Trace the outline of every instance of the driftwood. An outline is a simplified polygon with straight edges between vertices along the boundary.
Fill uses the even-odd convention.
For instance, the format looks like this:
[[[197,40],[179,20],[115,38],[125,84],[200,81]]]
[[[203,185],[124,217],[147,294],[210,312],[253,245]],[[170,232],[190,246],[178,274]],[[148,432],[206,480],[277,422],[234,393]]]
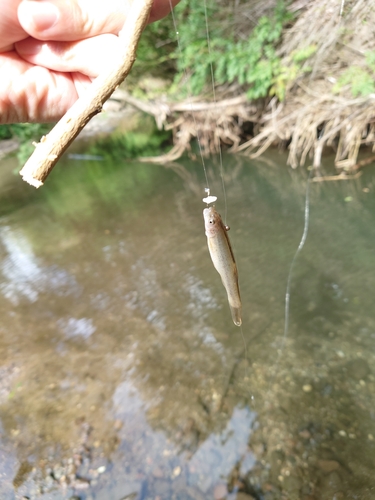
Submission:
[[[362,174],[362,172],[357,172],[356,174],[350,175],[345,174],[347,173],[342,172],[341,173],[337,175],[327,176],[318,176],[313,178],[311,182],[321,182],[332,181],[347,180],[351,180],[359,178]]]
[[[42,137],[41,141],[37,144],[35,150],[20,172],[25,181],[37,188],[41,186],[62,154],[93,116],[100,112],[104,103],[111,95],[118,85],[123,81],[130,71],[136,57],[135,55],[138,43],[143,30],[147,23],[153,0],[138,0],[133,2],[124,26],[119,36],[122,41],[122,50],[118,55],[118,59],[113,68],[105,72],[93,81],[83,96],[79,98],[55,126],[47,136]]]
[[[125,91],[119,90],[115,93],[114,98],[139,109],[144,112],[154,116],[157,126],[173,132],[174,146],[170,152],[162,156],[150,158],[142,158],[142,160],[163,163],[176,160],[186,151],[191,152],[190,142],[194,139],[198,140],[201,154],[205,156],[218,153],[223,143],[235,150],[244,136],[242,127],[245,122],[256,123],[260,121],[261,109],[249,101],[244,93],[225,97],[214,102],[204,102],[191,98],[182,102],[172,103],[161,100],[157,102],[147,102],[135,98]]]

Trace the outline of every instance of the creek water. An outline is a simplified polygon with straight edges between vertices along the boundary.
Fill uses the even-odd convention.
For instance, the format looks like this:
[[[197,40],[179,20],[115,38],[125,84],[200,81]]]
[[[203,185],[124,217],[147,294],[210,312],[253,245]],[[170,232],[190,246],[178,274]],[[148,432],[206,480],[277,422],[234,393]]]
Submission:
[[[324,499],[373,499],[375,495],[375,307],[375,193],[374,170],[369,168],[358,180],[310,184],[310,225],[307,241],[295,265],[291,285],[289,332],[283,339],[285,290],[291,261],[302,236],[307,175],[305,170],[293,171],[286,166],[286,156],[272,151],[257,161],[231,156],[224,157],[229,233],[237,260],[243,307],[243,334],[232,322],[224,288],[210,260],[203,225],[204,174],[200,163],[187,160],[165,166],[108,160],[81,161],[64,157],[41,190],[34,190],[13,174],[15,159],[2,160],[0,172],[0,498],[115,500],[134,499]],[[218,162],[207,161],[211,193],[218,196],[217,210],[225,214]],[[328,168],[333,159],[325,158]]]

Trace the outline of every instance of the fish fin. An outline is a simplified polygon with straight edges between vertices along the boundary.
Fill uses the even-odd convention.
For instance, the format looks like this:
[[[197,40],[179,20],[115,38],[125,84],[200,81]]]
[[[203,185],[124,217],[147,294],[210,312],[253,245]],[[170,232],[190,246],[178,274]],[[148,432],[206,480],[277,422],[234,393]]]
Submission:
[[[241,306],[239,307],[234,307],[229,304],[233,321],[236,326],[241,326],[242,322],[241,313]]]

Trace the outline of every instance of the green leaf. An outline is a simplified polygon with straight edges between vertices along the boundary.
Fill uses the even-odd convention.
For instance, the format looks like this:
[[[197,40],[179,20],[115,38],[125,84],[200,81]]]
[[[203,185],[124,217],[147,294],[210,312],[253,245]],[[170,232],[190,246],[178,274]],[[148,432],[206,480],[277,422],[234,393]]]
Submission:
[[[361,96],[365,97],[370,94],[375,92],[374,75],[367,70],[361,67],[357,66],[352,66],[344,72],[333,87],[332,90],[335,93],[339,93],[345,86],[349,87],[354,98],[355,97]]]

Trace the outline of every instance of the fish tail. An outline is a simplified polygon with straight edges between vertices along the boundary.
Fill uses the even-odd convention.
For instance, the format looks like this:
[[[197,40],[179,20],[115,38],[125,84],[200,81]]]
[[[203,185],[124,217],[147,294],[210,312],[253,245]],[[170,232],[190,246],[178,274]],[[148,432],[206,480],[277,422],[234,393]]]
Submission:
[[[237,307],[230,305],[230,307],[232,318],[233,321],[236,326],[241,326],[242,322],[241,313],[241,306]]]

